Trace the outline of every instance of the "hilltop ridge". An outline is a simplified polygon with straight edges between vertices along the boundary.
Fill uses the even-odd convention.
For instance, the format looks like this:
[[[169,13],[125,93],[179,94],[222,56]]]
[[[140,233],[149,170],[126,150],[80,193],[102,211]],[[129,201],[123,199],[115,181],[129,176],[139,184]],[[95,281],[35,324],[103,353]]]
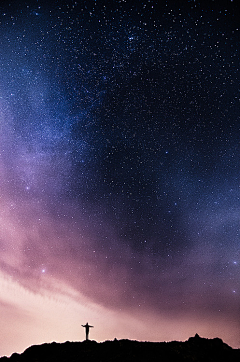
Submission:
[[[196,333],[195,337],[190,337],[187,341],[183,342],[174,341],[170,342],[143,342],[125,339],[101,342],[99,343],[92,340],[80,342],[73,342],[57,343],[55,342],[32,346],[28,348],[21,354],[15,353],[9,357],[4,357],[0,358],[0,362],[78,362],[82,361],[93,362],[99,361],[110,362],[136,362],[156,361],[167,362],[188,362],[192,361],[199,362],[226,362],[232,362],[239,361],[240,357],[240,350],[232,348],[218,338],[211,339],[201,338]]]

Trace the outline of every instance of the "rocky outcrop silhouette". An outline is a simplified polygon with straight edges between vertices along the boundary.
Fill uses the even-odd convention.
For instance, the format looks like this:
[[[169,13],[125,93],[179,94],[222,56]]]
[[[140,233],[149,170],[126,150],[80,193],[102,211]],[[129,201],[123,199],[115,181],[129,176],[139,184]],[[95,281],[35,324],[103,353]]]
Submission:
[[[81,342],[72,342],[43,344],[30,347],[21,354],[14,353],[11,357],[4,357],[0,358],[0,362],[152,362],[231,362],[240,362],[240,350],[232,348],[226,344],[219,338],[209,339],[201,338],[196,333],[195,337],[189,338],[188,341],[182,342],[175,341],[169,342],[142,342],[131,340],[119,340],[107,341],[99,343],[89,340]]]

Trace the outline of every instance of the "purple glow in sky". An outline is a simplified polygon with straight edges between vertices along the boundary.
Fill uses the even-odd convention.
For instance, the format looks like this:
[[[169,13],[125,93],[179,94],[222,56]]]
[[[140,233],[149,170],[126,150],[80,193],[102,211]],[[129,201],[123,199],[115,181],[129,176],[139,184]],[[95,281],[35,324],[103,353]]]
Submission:
[[[50,1],[32,0],[28,2],[0,2],[1,43],[0,62],[0,300],[1,323],[0,336],[0,355],[10,355],[15,352],[21,352],[30,345],[53,341],[84,340],[84,331],[80,324],[91,323],[90,338],[99,341],[124,338],[153,341],[184,340],[197,333],[206,338],[218,337],[234,347],[239,347],[240,206],[239,147],[240,126],[239,109],[239,5],[234,1],[216,2],[190,1],[177,5],[175,1]]]

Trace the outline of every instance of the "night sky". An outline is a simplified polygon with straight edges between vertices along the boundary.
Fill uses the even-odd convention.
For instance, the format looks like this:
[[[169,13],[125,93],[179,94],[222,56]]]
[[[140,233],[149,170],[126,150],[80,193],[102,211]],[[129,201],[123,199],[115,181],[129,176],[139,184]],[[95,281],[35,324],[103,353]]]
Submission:
[[[83,340],[85,336],[81,324],[91,323],[90,338],[99,341],[124,338],[154,341],[185,340],[196,333],[207,338],[219,337],[234,347],[240,347],[240,247],[240,101],[239,34],[240,6],[237,0],[141,1],[91,1],[13,1],[0,2],[0,316],[0,355],[21,352],[30,345],[54,341]]]

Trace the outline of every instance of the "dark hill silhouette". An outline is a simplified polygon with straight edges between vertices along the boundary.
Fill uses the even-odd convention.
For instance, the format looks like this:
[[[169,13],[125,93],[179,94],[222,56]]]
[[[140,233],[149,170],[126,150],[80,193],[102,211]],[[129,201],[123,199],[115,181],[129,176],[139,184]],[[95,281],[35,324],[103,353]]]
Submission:
[[[107,341],[100,343],[91,340],[80,342],[53,343],[40,345],[32,346],[27,349],[21,354],[14,353],[11,357],[4,357],[0,358],[0,362],[82,362],[156,362],[218,362],[240,362],[240,349],[233,349],[218,338],[210,339],[200,338],[196,333],[195,337],[191,337],[188,341],[182,342],[175,341],[171,342],[141,342],[130,340],[121,340]]]

